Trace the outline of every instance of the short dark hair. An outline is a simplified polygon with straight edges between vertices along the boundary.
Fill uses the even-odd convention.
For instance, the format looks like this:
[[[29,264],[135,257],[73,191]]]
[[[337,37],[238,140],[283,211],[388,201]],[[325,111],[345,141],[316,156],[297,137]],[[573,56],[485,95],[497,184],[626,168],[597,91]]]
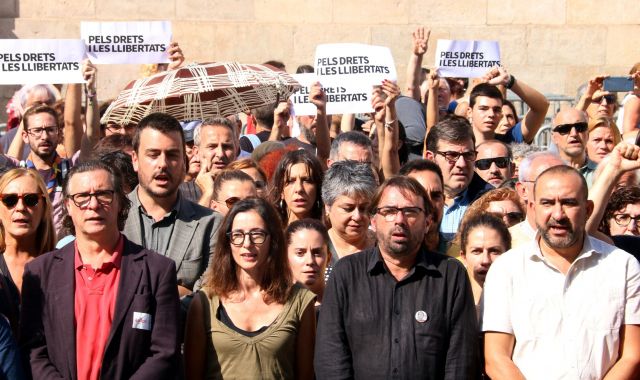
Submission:
[[[211,264],[205,275],[204,288],[210,295],[214,294],[224,297],[238,289],[239,285],[237,266],[232,256],[230,239],[228,235],[232,228],[235,217],[240,213],[254,211],[261,217],[265,224],[270,240],[268,255],[264,263],[264,270],[259,285],[265,294],[264,299],[281,303],[285,303],[289,295],[293,282],[286,251],[286,245],[282,225],[275,209],[268,200],[260,198],[249,198],[240,201],[234,205],[223,221],[217,233],[216,243]]]
[[[386,189],[391,187],[399,189],[403,194],[407,193],[411,193],[422,198],[424,206],[424,212],[427,217],[432,217],[434,208],[426,191],[420,183],[413,178],[405,176],[393,176],[382,183],[372,198],[369,211],[371,215],[374,215],[377,211],[378,206],[383,194]]]
[[[128,135],[124,134],[111,134],[113,135],[106,136],[101,139],[100,140],[93,149],[92,158],[98,158],[106,154],[111,153],[117,151],[122,151],[128,148],[133,148],[132,138]]]
[[[261,126],[270,130],[274,123],[274,112],[277,107],[277,103],[274,103],[260,107],[254,108],[250,111],[256,120]]]
[[[314,73],[315,71],[313,66],[307,64],[303,64],[303,65],[298,66],[296,70],[296,74],[309,73]]]
[[[630,204],[636,204],[640,203],[640,186],[632,185],[634,186],[627,186],[616,189],[612,194],[605,210],[600,226],[600,230],[610,236],[610,221],[613,217],[615,213],[621,210]]]
[[[401,175],[408,175],[411,173],[416,172],[429,171],[435,173],[439,178],[442,184],[444,181],[442,171],[438,165],[434,162],[430,160],[424,159],[417,159],[408,162],[401,167],[399,173]]]
[[[185,143],[184,132],[178,120],[172,116],[165,113],[156,112],[148,115],[139,122],[133,140],[133,147],[135,152],[138,152],[141,136],[143,130],[149,128],[160,132],[167,135],[173,132],[179,133],[181,141],[181,146],[184,147]]]
[[[363,133],[356,131],[348,131],[339,134],[333,141],[331,145],[330,154],[330,158],[335,161],[337,159],[340,147],[344,143],[349,143],[371,150],[372,148],[372,142],[370,138]]]
[[[118,213],[118,228],[120,231],[124,229],[131,203],[124,191],[121,174],[111,166],[99,160],[92,160],[75,165],[69,172],[63,183],[62,190],[63,197],[66,198],[69,196],[69,183],[72,177],[78,174],[102,170],[106,171],[110,176],[114,192],[120,206]],[[75,236],[75,227],[71,218],[65,210],[65,215],[62,222],[63,227],[69,230]]]
[[[139,184],[138,175],[133,166],[131,156],[121,151],[112,151],[96,157],[102,162],[109,166],[114,168],[116,172],[118,172],[122,175],[123,184],[132,190]]]
[[[503,96],[501,92],[496,86],[486,83],[482,83],[475,86],[472,90],[470,94],[469,103],[470,108],[473,108],[476,102],[477,97],[486,97],[494,99],[499,99],[502,103],[504,100]]]
[[[474,147],[476,142],[472,127],[468,120],[460,116],[451,115],[446,117],[435,125],[430,131],[427,136],[427,150],[434,153],[438,150],[438,145],[441,139],[442,140],[453,143],[463,144],[471,141]]]
[[[552,175],[556,176],[568,174],[573,175],[579,178],[581,183],[580,188],[581,193],[582,191],[583,198],[582,200],[586,203],[588,199],[588,186],[586,181],[583,175],[576,169],[570,166],[566,165],[559,165],[548,168],[541,173],[540,174],[535,181],[534,186],[534,200],[536,195],[536,190],[540,183],[543,177]]]
[[[29,128],[28,124],[28,120],[30,116],[42,113],[48,113],[55,119],[56,127],[60,128],[59,120],[58,122],[59,115],[54,108],[46,104],[37,104],[27,109],[22,118],[24,125],[24,131],[27,131]]]
[[[282,61],[274,60],[269,60],[263,63],[265,65],[270,65],[277,68],[281,70],[285,70],[286,69],[285,65]]]
[[[503,220],[493,215],[485,213],[478,214],[470,218],[463,226],[461,232],[461,250],[466,253],[466,246],[467,248],[469,234],[476,228],[481,227],[487,227],[496,231],[499,235],[504,245],[506,250],[511,249],[511,236],[509,231]]]
[[[517,111],[514,104],[510,101],[506,99],[503,99],[503,106],[507,106],[510,108],[513,113],[516,124],[517,123],[519,122],[519,119]]]

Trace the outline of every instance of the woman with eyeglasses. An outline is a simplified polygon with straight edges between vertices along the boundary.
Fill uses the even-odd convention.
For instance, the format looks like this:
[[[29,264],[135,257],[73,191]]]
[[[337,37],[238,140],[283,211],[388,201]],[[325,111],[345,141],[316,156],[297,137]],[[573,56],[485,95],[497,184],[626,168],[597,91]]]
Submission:
[[[321,187],[323,180],[323,171],[321,163],[316,156],[304,150],[297,150],[286,153],[279,162],[271,182],[271,199],[278,209],[284,224],[287,225],[293,221],[308,218],[321,220],[323,207],[321,196]]]
[[[373,246],[375,242],[375,235],[369,231],[370,219],[369,208],[371,199],[376,191],[377,183],[372,169],[369,164],[350,161],[337,161],[326,172],[322,187],[322,198],[325,205],[326,219],[330,225],[329,234],[329,251],[331,255],[331,265],[327,269],[327,279],[334,264],[343,257],[362,251]]]
[[[619,188],[612,193],[608,203],[599,230],[610,236],[625,235],[640,236],[640,186],[627,186]]]
[[[282,226],[276,210],[268,201],[260,198],[250,198],[236,203],[223,221],[217,236],[217,242],[211,265],[205,275],[205,282],[202,290],[195,295],[188,314],[185,337],[185,359],[186,379],[248,378],[313,379],[313,351],[315,340],[315,329],[314,294],[299,284],[294,284],[286,253],[286,244]]]
[[[15,168],[3,174],[0,179],[0,242],[0,311],[8,318],[15,333],[19,319],[18,315],[23,273],[25,265],[39,255],[54,249],[56,238],[53,225],[52,208],[45,185],[39,173],[32,169],[20,168]]]
[[[303,219],[291,223],[287,228],[285,232],[285,237],[287,244],[287,250],[288,258],[292,273],[293,280],[303,285],[313,292],[317,296],[315,306],[319,307],[322,301],[325,285],[325,271],[330,259],[327,246],[329,239],[327,229],[320,221],[313,219]]]

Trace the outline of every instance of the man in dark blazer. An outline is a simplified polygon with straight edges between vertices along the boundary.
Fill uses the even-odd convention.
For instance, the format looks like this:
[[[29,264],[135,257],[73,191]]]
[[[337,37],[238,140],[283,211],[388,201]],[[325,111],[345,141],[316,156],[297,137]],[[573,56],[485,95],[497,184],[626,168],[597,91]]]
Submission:
[[[123,190],[121,176],[102,163],[93,161],[81,164],[72,169],[63,188],[68,215],[64,223],[77,236],[74,243],[36,258],[26,266],[23,283],[23,298],[20,340],[30,362],[31,373],[34,379],[175,379],[178,369],[179,303],[174,262],[131,242],[119,232],[124,225],[130,204]]]

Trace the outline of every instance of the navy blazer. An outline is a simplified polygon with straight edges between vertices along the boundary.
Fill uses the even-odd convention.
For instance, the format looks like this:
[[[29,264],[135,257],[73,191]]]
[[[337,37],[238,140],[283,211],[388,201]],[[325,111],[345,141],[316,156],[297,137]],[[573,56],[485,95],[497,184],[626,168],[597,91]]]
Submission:
[[[177,289],[175,264],[172,260],[144,248],[129,241],[125,237],[120,277],[115,306],[114,317],[104,353],[100,375],[100,379],[174,379],[178,370],[179,346],[178,340],[179,318],[179,298]],[[30,362],[30,368],[34,379],[77,379],[76,360],[75,307],[75,281],[74,264],[75,244],[69,244],[61,249],[44,254],[26,265],[23,279],[20,336],[21,345]],[[150,330],[133,328],[133,312],[151,314],[152,325]]]

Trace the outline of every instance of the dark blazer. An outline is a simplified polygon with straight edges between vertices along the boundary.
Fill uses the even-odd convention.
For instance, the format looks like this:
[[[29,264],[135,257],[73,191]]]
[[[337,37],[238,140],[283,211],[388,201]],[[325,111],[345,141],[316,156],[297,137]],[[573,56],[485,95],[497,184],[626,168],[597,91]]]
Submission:
[[[179,298],[177,290],[175,265],[173,261],[129,241],[125,237],[120,276],[113,321],[105,349],[100,376],[101,379],[171,379],[176,377],[179,354],[178,344]],[[74,244],[69,244],[63,248],[50,252],[35,259],[26,265],[23,281],[20,343],[30,361],[30,367],[34,379],[77,379],[75,326],[74,309],[75,301]],[[133,312],[147,313],[152,316],[151,331],[133,328]]]

